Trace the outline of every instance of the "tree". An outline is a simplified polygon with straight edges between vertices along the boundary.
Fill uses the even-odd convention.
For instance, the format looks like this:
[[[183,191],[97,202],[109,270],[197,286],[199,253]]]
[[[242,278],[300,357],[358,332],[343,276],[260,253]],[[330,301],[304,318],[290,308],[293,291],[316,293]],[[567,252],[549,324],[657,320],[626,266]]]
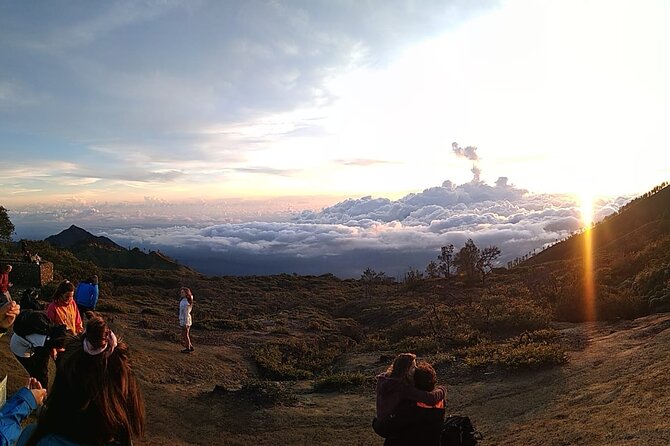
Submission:
[[[444,274],[445,278],[449,277],[451,272],[451,268],[453,265],[453,258],[454,244],[450,244],[441,247],[441,254],[437,256],[440,263],[439,266],[440,271]]]
[[[440,273],[440,269],[438,263],[434,261],[430,261],[426,267],[426,274],[428,278],[435,278],[439,277]]]
[[[4,244],[8,244],[12,241],[11,237],[15,230],[15,226],[14,225],[9,218],[8,214],[8,210],[2,206],[0,206],[0,243],[4,245]],[[6,248],[3,245],[0,249],[3,253],[6,252]]]
[[[368,267],[362,274],[360,279],[363,284],[365,297],[371,297],[373,288],[378,284],[384,281],[386,277],[385,272],[377,272]]]
[[[468,239],[464,247],[459,250],[454,257],[454,264],[458,273],[464,275],[467,280],[473,280],[477,275],[477,264],[480,254],[480,250],[477,248],[472,239]]]
[[[475,265],[477,269],[481,275],[482,280],[482,284],[485,284],[485,280],[487,275],[492,271],[494,261],[500,256],[501,252],[499,248],[495,246],[490,246],[480,251],[478,258]]]

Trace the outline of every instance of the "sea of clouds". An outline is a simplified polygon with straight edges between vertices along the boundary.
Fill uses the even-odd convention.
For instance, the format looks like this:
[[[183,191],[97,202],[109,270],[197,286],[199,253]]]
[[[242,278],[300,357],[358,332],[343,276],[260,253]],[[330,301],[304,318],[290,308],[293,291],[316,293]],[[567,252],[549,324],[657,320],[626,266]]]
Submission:
[[[22,223],[54,228],[54,234],[74,223],[97,235],[107,236],[122,246],[158,250],[206,274],[213,275],[258,275],[283,273],[316,274],[332,273],[341,277],[357,277],[368,267],[399,279],[411,267],[423,270],[428,262],[436,259],[442,245],[453,244],[457,251],[470,237],[480,249],[494,244],[501,249],[500,265],[562,239],[580,228],[580,205],[573,196],[533,194],[512,185],[503,176],[492,186],[480,181],[476,173],[471,182],[457,185],[450,182],[393,200],[368,196],[345,200],[321,209],[277,214],[277,220],[268,214],[260,221],[251,213],[245,216],[248,221],[232,218],[226,223],[216,223],[217,217],[203,212],[197,213],[193,204],[184,208],[170,203],[154,203],[141,209],[103,206],[52,210],[39,213],[25,212],[11,216],[19,232]],[[601,219],[623,206],[631,197],[619,197],[594,203],[595,220]],[[205,202],[197,209],[209,209]]]

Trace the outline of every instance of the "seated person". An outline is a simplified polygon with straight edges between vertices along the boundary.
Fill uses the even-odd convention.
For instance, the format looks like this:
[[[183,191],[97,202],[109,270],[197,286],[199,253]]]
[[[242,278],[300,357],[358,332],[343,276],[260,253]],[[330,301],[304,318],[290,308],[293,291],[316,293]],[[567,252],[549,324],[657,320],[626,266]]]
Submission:
[[[445,415],[444,399],[432,405],[410,400],[403,400],[385,425],[385,439],[384,446],[440,446],[440,436]],[[435,388],[436,380],[436,373],[432,366],[425,362],[418,364],[414,373],[414,382],[417,389],[431,391]]]

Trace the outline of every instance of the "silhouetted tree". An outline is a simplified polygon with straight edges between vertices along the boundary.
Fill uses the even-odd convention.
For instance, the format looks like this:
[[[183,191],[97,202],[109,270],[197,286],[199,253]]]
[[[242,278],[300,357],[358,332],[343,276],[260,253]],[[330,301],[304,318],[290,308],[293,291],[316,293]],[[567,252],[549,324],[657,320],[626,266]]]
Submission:
[[[377,272],[368,267],[362,274],[360,279],[363,284],[365,297],[371,297],[374,287],[385,280],[386,276],[384,272]]]
[[[454,248],[453,244],[449,244],[441,247],[441,252],[438,256],[440,273],[441,271],[447,279],[450,276],[451,268],[453,264],[453,256]]]
[[[438,263],[434,261],[430,261],[426,267],[426,274],[428,278],[435,278],[439,277],[440,273],[440,271]]]
[[[487,275],[492,271],[494,261],[500,256],[501,252],[499,248],[495,246],[490,246],[480,251],[475,266],[481,275],[482,280],[482,284],[485,284],[485,280]]]
[[[5,255],[7,251],[7,246],[11,241],[11,237],[15,230],[15,226],[14,225],[9,218],[8,214],[8,210],[2,206],[0,206],[0,252]]]
[[[472,239],[468,239],[464,247],[459,250],[454,257],[454,264],[458,273],[464,275],[469,280],[473,280],[477,274],[477,270],[476,266],[479,256],[479,250],[474,243]]]

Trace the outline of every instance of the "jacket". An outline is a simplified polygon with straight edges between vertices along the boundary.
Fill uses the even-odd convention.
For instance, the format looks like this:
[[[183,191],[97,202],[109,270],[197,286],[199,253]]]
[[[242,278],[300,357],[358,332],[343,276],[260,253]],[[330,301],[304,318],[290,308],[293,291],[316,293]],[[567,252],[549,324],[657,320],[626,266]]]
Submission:
[[[391,414],[399,405],[402,400],[408,400],[421,402],[432,406],[445,399],[446,393],[446,389],[442,386],[438,386],[431,392],[420,390],[411,385],[409,385],[398,379],[389,377],[385,374],[381,374],[377,376],[376,395],[376,404],[377,412],[376,416],[379,421],[383,420]]]
[[[93,284],[86,282],[80,282],[77,286],[74,298],[77,304],[85,307],[95,309],[99,296],[99,288],[98,284]]]
[[[440,446],[440,437],[445,415],[445,410],[443,401],[438,402],[435,406],[431,406],[407,400],[404,400],[386,423],[387,438],[383,446]]]
[[[0,273],[0,292],[7,292],[9,289],[9,273]]]
[[[68,331],[70,331],[76,335],[84,331],[82,321],[74,300],[70,300],[68,304],[63,304],[56,302],[51,302],[47,308],[46,313],[50,320],[59,325],[65,325]]]
[[[0,410],[0,446],[9,446],[14,444],[21,433],[21,423],[33,410],[37,408],[37,403],[30,389],[23,387],[11,397]]]
[[[47,434],[38,441],[37,446],[94,446],[80,443],[77,443],[66,438],[55,434]],[[36,426],[34,423],[25,427],[17,441],[16,446],[25,446]],[[108,443],[108,446],[121,446],[121,444],[117,442]]]

